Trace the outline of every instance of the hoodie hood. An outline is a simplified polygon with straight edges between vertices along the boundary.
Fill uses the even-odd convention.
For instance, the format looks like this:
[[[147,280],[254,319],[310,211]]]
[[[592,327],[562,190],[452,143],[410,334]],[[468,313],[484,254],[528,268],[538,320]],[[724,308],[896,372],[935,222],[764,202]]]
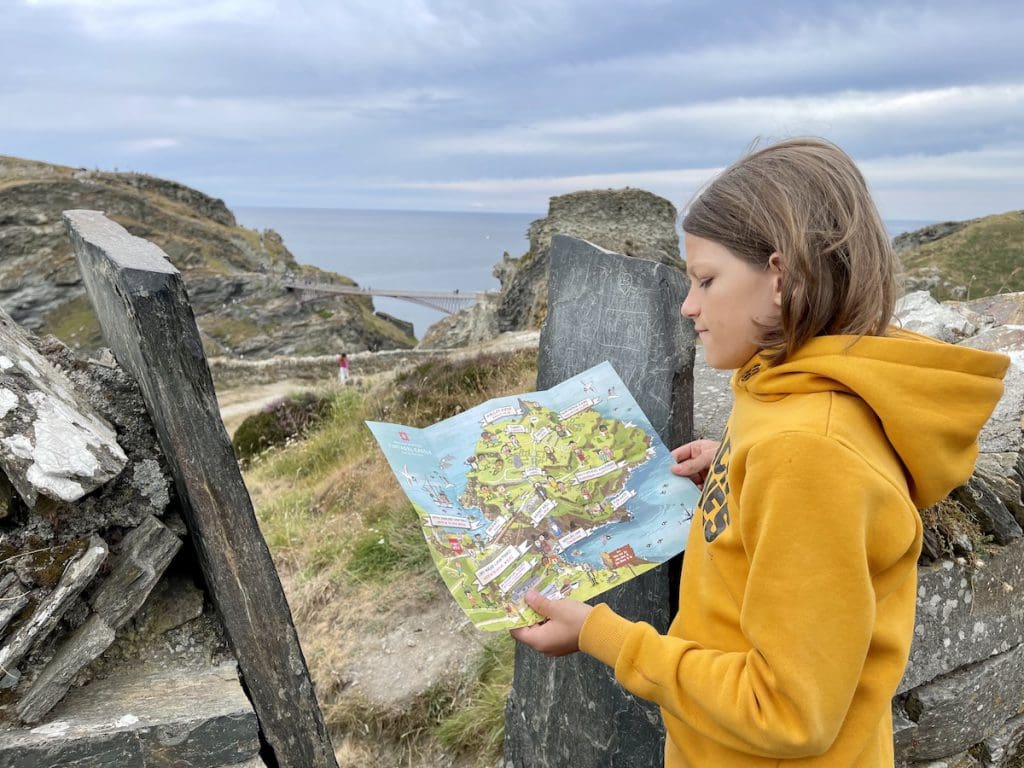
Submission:
[[[932,506],[971,476],[977,456],[979,432],[992,413],[1003,392],[1002,380],[1010,363],[1008,356],[952,345],[894,327],[886,337],[829,336],[814,338],[783,363],[772,367],[757,355],[734,374],[733,388],[760,399],[773,399],[789,395],[832,391],[855,395],[864,401],[879,418],[887,438],[904,465],[911,497],[919,508]]]

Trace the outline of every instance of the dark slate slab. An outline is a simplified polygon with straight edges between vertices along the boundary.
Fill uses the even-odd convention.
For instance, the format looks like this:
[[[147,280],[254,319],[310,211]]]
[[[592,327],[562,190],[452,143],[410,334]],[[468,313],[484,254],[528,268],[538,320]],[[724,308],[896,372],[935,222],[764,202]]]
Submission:
[[[16,710],[23,723],[36,723],[58,703],[68,691],[75,676],[87,665],[108,649],[115,639],[115,632],[102,618],[94,614],[63,642],[59,649],[33,682],[29,690],[16,705]]]
[[[1002,546],[1024,535],[1022,529],[1004,503],[983,478],[975,473],[966,484],[955,489],[950,493],[950,497],[961,504],[973,518],[977,520],[983,532],[991,537],[995,544]]]
[[[220,614],[266,738],[280,766],[302,768],[337,765],[282,588],[261,532],[219,413],[213,385],[195,321],[180,274],[156,245],[134,236],[96,211],[67,211],[64,215],[85,285],[106,340],[121,366],[138,381],[162,448],[172,470],[198,557],[214,602]]]
[[[691,325],[684,322],[678,312],[686,291],[685,275],[677,268],[611,253],[581,240],[556,234],[552,240],[547,322],[542,330],[538,362],[538,389],[544,389],[607,359],[631,391],[656,430],[671,449],[690,437],[692,426],[694,338]],[[505,768],[618,768],[662,765],[664,733],[656,706],[632,697],[617,684],[611,669],[582,653],[553,661],[524,647],[517,647],[513,689],[506,710]],[[598,598],[629,619],[647,621],[663,632],[667,630],[677,599],[680,558],[630,581]]]
[[[0,670],[12,672],[32,649],[48,637],[66,611],[84,589],[88,586],[106,558],[108,551],[106,543],[97,536],[92,535],[84,551],[66,566],[57,585],[33,610],[31,617],[4,639],[4,644],[0,651]]]
[[[53,711],[47,722],[30,730],[0,730],[0,764],[8,768],[37,768],[55,766],[82,768],[219,768],[256,759],[260,748],[257,719],[241,687],[233,663],[218,667],[194,669],[185,668],[155,671],[129,670],[119,676],[92,682],[89,686],[72,691]]]
[[[148,516],[125,536],[109,575],[91,598],[93,610],[113,629],[119,629],[139,610],[181,546],[181,541],[172,531],[153,516]]]

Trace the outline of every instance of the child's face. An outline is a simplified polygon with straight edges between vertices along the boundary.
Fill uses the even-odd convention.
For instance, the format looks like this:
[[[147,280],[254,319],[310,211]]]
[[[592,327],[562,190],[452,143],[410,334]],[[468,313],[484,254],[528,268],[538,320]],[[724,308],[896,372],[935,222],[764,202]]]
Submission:
[[[772,324],[778,321],[781,304],[781,262],[778,254],[774,254],[767,268],[761,269],[735,256],[724,245],[686,233],[687,272],[691,280],[691,287],[681,308],[682,315],[693,320],[703,346],[707,364],[716,369],[732,369],[740,367],[758,351],[757,339],[760,332],[756,323]]]

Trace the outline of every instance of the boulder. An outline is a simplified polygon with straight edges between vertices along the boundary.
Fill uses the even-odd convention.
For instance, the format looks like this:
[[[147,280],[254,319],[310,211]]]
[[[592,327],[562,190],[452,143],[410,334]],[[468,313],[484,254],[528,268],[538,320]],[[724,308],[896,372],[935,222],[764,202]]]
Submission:
[[[1024,326],[1019,325],[993,326],[963,341],[961,345],[983,350],[999,352],[1009,355],[1011,364],[1004,380],[1004,392],[992,416],[983,429],[979,441],[981,452],[986,453],[1020,452],[1022,448],[1022,422],[1021,417],[1024,412]],[[1007,315],[1012,316],[1009,310],[1003,308]],[[1015,295],[1024,299],[1024,293]]]
[[[913,643],[909,660],[899,691],[906,691],[966,664],[977,662],[993,654],[1024,643],[1024,603],[1020,597],[1024,592],[1024,538],[1016,541],[974,564],[946,560],[936,565],[919,568],[917,609]]]
[[[1007,721],[981,742],[976,751],[982,762],[983,768],[1011,768],[1011,762],[1015,757],[1024,754],[1024,714],[1020,714]]]
[[[977,327],[953,307],[938,302],[926,291],[922,290],[906,294],[897,302],[895,318],[903,328],[948,342],[955,343],[976,333]]]

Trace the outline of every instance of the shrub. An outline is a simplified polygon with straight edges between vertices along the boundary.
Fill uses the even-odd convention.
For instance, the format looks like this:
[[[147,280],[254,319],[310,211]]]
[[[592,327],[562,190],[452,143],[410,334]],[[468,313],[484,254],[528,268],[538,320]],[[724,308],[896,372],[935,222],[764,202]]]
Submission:
[[[285,444],[289,439],[306,434],[312,428],[324,420],[331,412],[332,398],[307,392],[299,395],[278,400],[244,420],[235,433],[232,443],[237,458],[244,463],[268,449]]]

